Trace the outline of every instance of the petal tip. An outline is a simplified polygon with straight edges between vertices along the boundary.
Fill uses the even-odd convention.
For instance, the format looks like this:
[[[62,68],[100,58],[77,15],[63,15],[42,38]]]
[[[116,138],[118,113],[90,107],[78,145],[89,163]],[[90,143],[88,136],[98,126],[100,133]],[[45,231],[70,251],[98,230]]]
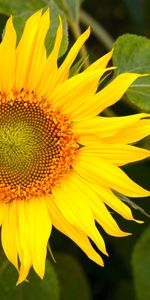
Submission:
[[[145,222],[141,220],[134,219],[135,222],[139,224],[143,224]]]

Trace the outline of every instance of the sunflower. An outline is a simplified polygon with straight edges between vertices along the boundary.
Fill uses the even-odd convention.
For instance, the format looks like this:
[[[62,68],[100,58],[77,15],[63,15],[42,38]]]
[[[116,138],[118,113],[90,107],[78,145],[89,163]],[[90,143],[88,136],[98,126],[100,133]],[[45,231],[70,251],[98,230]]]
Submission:
[[[130,208],[126,205],[114,194],[113,190],[131,197],[149,196],[149,192],[135,183],[121,170],[120,166],[149,157],[150,151],[129,145],[147,136],[150,130],[150,120],[146,119],[148,115],[143,113],[121,117],[108,117],[98,116],[103,110],[118,101],[129,87],[140,75],[132,73],[122,73],[97,93],[97,89],[102,75],[112,68],[106,68],[108,62],[112,56],[112,51],[103,56],[81,73],[69,78],[69,71],[79,51],[90,34],[89,28],[79,37],[59,67],[57,62],[63,34],[62,22],[60,17],[53,50],[47,57],[45,46],[45,38],[50,25],[49,9],[44,13],[40,10],[31,16],[27,21],[21,39],[16,47],[16,35],[11,16],[7,22],[4,36],[0,46],[0,186],[0,215],[2,247],[8,259],[17,268],[19,275],[18,284],[25,280],[32,265],[37,274],[43,279],[45,268],[45,262],[47,250],[47,245],[53,226],[71,239],[85,252],[88,257],[99,265],[103,266],[103,261],[99,254],[91,245],[90,240],[94,242],[97,248],[103,253],[107,255],[104,241],[96,226],[95,222],[99,223],[108,234],[120,237],[129,235],[120,229],[109,211],[108,206],[128,220],[134,220]]]

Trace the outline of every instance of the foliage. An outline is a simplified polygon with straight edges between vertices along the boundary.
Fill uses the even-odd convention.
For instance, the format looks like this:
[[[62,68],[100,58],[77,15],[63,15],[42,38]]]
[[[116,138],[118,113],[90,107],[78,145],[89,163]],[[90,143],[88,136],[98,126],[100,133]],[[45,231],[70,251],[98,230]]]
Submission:
[[[28,282],[24,282],[24,283],[17,287],[16,285],[17,277],[18,276],[16,271],[14,267],[10,264],[4,255],[1,250],[1,252],[0,277],[0,299],[6,300],[10,299],[15,300],[23,300],[27,299],[31,300],[35,299],[40,300],[44,300],[48,299],[59,300],[60,298],[60,294],[58,278],[53,266],[52,266],[48,260],[46,263],[46,270],[45,275],[43,280],[40,279],[32,270],[28,279]]]
[[[150,74],[150,40],[144,37],[139,36],[130,34],[125,34],[118,38],[114,45],[113,63],[118,67],[115,73],[116,77],[119,73],[126,72],[135,72],[143,74]],[[150,76],[146,76],[137,80],[128,90],[127,95],[129,102],[134,105],[142,111],[150,112]]]
[[[134,278],[134,283],[137,296],[137,300],[149,300],[150,298],[150,285],[149,283],[150,273],[150,228],[149,226],[143,233],[139,240],[137,242],[134,248],[132,259],[133,272]]]
[[[59,280],[60,280],[61,300],[70,300],[70,299],[74,300],[78,299],[79,300],[91,300],[91,294],[88,282],[83,270],[77,260],[73,257],[69,255],[62,253],[58,253],[54,255],[56,260],[55,268],[57,272]]]
[[[56,262],[52,265],[48,259],[46,262],[46,270],[45,275],[42,281],[32,269],[30,273],[27,282],[23,282],[20,286],[16,286],[17,277],[17,273],[15,269],[8,261],[1,250],[0,257],[1,255],[0,276],[0,299],[6,300],[10,299],[15,300],[23,300],[27,299],[31,300],[35,299],[40,300],[46,300],[50,299],[55,300],[77,300],[91,300],[91,294],[87,278],[82,268],[76,259],[69,255],[62,253],[55,253]]]

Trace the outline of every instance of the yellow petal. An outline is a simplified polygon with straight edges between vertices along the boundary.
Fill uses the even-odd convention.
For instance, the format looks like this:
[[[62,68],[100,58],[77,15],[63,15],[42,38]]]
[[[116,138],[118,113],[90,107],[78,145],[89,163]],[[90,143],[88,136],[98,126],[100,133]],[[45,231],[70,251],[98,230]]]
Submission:
[[[80,149],[77,161],[73,165],[74,170],[84,178],[90,182],[93,183],[102,185],[102,187],[106,187],[117,191],[121,193],[130,197],[140,197],[149,196],[150,192],[141,187],[129,178],[121,169],[107,161],[99,158],[94,158],[84,154],[84,147]]]
[[[66,185],[63,181],[63,185],[53,191],[55,204],[58,208],[67,221],[72,225],[78,228],[91,238],[97,246],[103,253],[107,255],[107,254],[104,241],[97,229],[94,222],[94,218],[91,210],[87,202],[87,196],[75,187],[76,186],[72,187],[68,178]]]
[[[100,112],[104,110],[106,108],[116,103],[124,94],[132,83],[138,78],[142,76],[141,74],[131,73],[124,73],[119,75],[115,78],[115,79],[96,95],[95,96],[99,102],[100,104]]]
[[[150,157],[150,151],[140,148],[128,145],[122,144],[108,144],[100,143],[96,145],[91,145],[87,147],[85,147],[84,152],[87,155],[95,157],[95,159],[98,157],[105,159],[116,165],[121,166],[126,164],[144,159]]]
[[[112,57],[113,52],[113,48],[112,50],[103,56],[99,59],[97,60],[88,67],[85,71],[92,71],[100,69],[106,68],[107,65],[109,61]]]
[[[110,189],[102,187],[102,186],[94,184],[95,185],[92,185],[93,188],[99,196],[105,203],[107,205],[123,217],[128,220],[134,220],[136,221],[133,217],[131,209],[122,201],[113,193]]]
[[[17,248],[17,243],[18,227],[17,220],[18,218],[16,206],[16,201],[12,201],[5,204],[5,207],[3,207],[3,213],[2,230],[1,232],[2,246],[7,257],[12,264],[18,269],[18,265]]]
[[[134,125],[130,127],[127,127],[123,129],[118,133],[117,133],[111,137],[104,139],[104,142],[111,143],[133,143],[138,141],[149,135],[150,135],[150,122],[149,118],[148,120],[143,119],[145,120],[139,120],[136,124],[132,124]]]
[[[62,83],[62,82],[68,78],[68,76],[70,69],[71,66],[79,52],[81,48],[89,36],[90,32],[90,31],[89,27],[77,40],[72,47],[69,52],[67,56],[61,65],[58,70],[58,72],[57,76],[52,84],[52,87],[51,86],[49,92],[47,92],[47,97],[49,98],[51,94],[52,89],[53,87],[58,85]]]
[[[19,201],[18,206],[19,222],[20,242],[22,249],[23,253],[21,257],[23,261],[21,261],[21,267],[20,272],[19,283],[25,279],[27,275],[27,271],[29,270],[29,265],[32,264],[37,274],[42,278],[43,278],[45,270],[45,264],[47,249],[47,245],[48,241],[51,231],[51,227],[52,227],[50,219],[45,201],[45,199],[41,198],[35,198],[28,201]],[[22,270],[23,267],[23,272]]]
[[[107,233],[113,236],[123,237],[124,236],[128,236],[129,234],[122,231],[119,227],[116,222],[113,218],[101,199],[94,190],[94,187],[89,187],[88,183],[81,178],[80,176],[76,175],[75,175],[71,178],[71,182],[68,183],[76,186],[76,190],[79,190],[83,192],[87,197],[87,203],[93,212],[94,216],[96,220],[103,228]]]
[[[16,206],[17,204],[18,214],[18,223],[19,247],[18,251],[20,263],[19,277],[17,282],[17,286],[19,284],[26,279],[27,276],[30,268],[32,264],[31,250],[30,246],[30,242],[28,234],[29,234],[29,228],[27,220],[26,209],[26,205],[25,201],[17,201]]]
[[[86,234],[81,231],[82,230],[77,229],[68,222],[67,221],[60,212],[53,201],[48,201],[50,202],[47,202],[49,209],[50,216],[52,220],[54,227],[60,231],[74,241],[86,254],[89,258],[98,264],[102,266],[104,265],[102,258],[100,256],[94,249],[91,245],[88,238]]]
[[[85,145],[86,143],[86,138],[90,139],[90,135],[93,140],[93,134],[101,139],[113,136],[116,134],[120,134],[121,130],[125,128],[127,128],[129,132],[130,128],[132,131],[132,127],[142,118],[147,117],[150,115],[143,113],[139,114],[132,115],[120,117],[96,117],[79,122],[74,123],[72,128],[75,134],[79,135],[79,137],[80,143],[84,144],[82,140],[85,140]]]
[[[90,95],[94,94],[97,89],[99,80],[102,75],[108,70],[106,69],[102,69],[102,70],[90,72],[83,72],[74,76],[57,87],[54,90],[50,97],[53,106],[62,108],[63,113],[69,113],[75,109],[79,106],[82,105],[82,102],[85,102],[87,97]]]
[[[0,92],[5,93],[9,93],[13,87],[14,83],[15,74],[16,60],[16,55],[15,51],[16,43],[16,33],[13,25],[12,18],[11,16],[6,23],[5,33],[2,41],[0,45]]]
[[[29,271],[31,267],[31,263],[29,258],[28,263],[26,260],[25,264],[23,263],[22,262],[20,268],[19,273],[19,277],[17,281],[16,286],[17,286],[23,282],[26,278],[28,275]]]
[[[15,84],[15,88],[18,92],[19,91],[24,87],[25,80],[28,74],[28,70],[30,67],[31,59],[34,48],[35,43],[41,17],[42,9],[31,16],[26,22],[23,34],[19,43],[16,51],[17,55],[16,77]]]
[[[58,70],[57,63],[59,51],[60,48],[63,35],[63,31],[62,22],[61,18],[59,18],[59,26],[57,30],[55,42],[54,47],[47,60],[45,65],[43,69],[43,71],[38,84],[36,87],[36,90],[35,90],[38,95],[46,96],[47,92],[49,93],[53,86],[53,84],[55,81],[55,80],[57,73]]]
[[[46,62],[46,55],[45,40],[50,24],[50,19],[49,10],[47,10],[42,16],[40,21],[38,31],[36,36],[36,40],[34,42],[34,47],[32,50],[32,54],[30,58],[30,65],[28,70],[28,74],[26,78],[25,84],[25,88],[30,91],[35,90],[36,90],[37,85],[41,76],[43,72],[44,67]]]
[[[26,211],[28,216],[27,217],[30,233],[29,231],[29,236],[31,245],[32,255],[32,261],[33,267],[37,273],[41,278],[43,278],[45,271],[45,264],[47,249],[47,245],[48,241],[51,231],[52,226],[51,223],[48,213],[44,198],[34,199],[30,200],[27,206]]]
[[[107,209],[104,203],[99,198],[99,202],[94,201],[93,208],[93,209],[95,212],[95,217],[97,222],[102,226],[106,233],[112,236],[121,237],[125,237],[130,235],[130,233],[123,232],[119,227],[118,225],[110,213]]]
[[[127,90],[132,83],[139,77],[143,75],[131,73],[123,73],[118,76],[109,84],[104,88],[101,90],[94,96],[89,97],[83,106],[78,108],[78,111],[75,112],[73,117],[75,121],[83,119],[90,118],[91,118],[97,115],[101,112],[106,108],[116,103],[123,95]]]

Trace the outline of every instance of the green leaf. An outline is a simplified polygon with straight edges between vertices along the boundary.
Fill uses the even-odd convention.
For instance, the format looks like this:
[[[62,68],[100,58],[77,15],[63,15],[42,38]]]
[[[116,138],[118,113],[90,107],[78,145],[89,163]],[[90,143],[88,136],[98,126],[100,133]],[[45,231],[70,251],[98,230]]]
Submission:
[[[61,300],[91,300],[91,292],[89,287],[88,282],[83,270],[77,260],[71,256],[63,253],[58,253],[54,255],[56,260],[55,268],[57,272],[60,283],[61,295]]]
[[[26,0],[22,1],[18,0],[10,0],[12,1],[6,0],[4,1],[0,0],[0,9],[1,13],[8,15],[12,14],[12,13],[16,15],[19,13],[24,13],[24,11],[33,11],[37,10],[41,8],[45,5],[43,1],[41,0]]]
[[[20,39],[23,29],[25,22],[29,16],[30,16],[36,11],[42,8],[46,9],[46,8],[50,7],[51,22],[51,26],[46,39],[46,45],[48,53],[52,50],[54,43],[55,38],[57,29],[59,22],[58,16],[61,15],[63,23],[63,27],[64,33],[60,51],[59,56],[61,56],[65,53],[68,46],[68,28],[65,14],[57,5],[53,0],[45,0],[47,1],[39,0],[27,0],[23,1],[17,0],[11,0],[13,1],[6,0],[4,1],[0,0],[0,13],[4,13],[3,14],[8,16],[12,14],[13,16],[14,24],[17,32],[18,40]]]
[[[16,288],[16,284],[18,275],[16,270],[15,269],[8,261],[4,256],[5,255],[1,255],[1,260],[0,258],[1,263],[0,268],[0,299],[7,300],[9,299],[14,300],[27,300],[25,299],[32,300],[34,299],[39,300],[48,300],[50,299],[55,300],[59,300],[60,298],[59,293],[60,295],[59,285],[58,281],[57,276],[53,267],[48,260],[46,263],[46,270],[45,275],[43,280],[40,279],[36,273],[35,273],[32,269],[28,278],[30,282],[24,282],[18,286]]]
[[[135,246],[133,253],[132,262],[133,269],[134,281],[135,289],[137,297],[137,300],[149,300],[150,298],[150,227],[148,227],[144,232],[140,238]]]
[[[125,34],[117,39],[114,45],[113,64],[118,67],[115,72],[115,76],[121,73],[126,72],[132,72],[144,74],[150,74],[150,40],[146,38],[140,36],[129,34]],[[150,112],[150,76],[146,76],[135,81],[128,90],[127,95],[129,102],[137,108],[143,111]]]

